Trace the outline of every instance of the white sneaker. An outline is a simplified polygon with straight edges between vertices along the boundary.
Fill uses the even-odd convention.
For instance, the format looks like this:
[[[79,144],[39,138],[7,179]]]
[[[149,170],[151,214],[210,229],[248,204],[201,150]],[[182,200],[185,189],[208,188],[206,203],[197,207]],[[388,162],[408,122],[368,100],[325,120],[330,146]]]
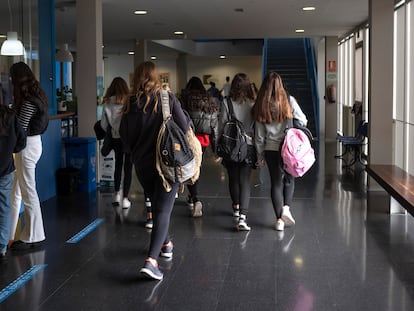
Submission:
[[[286,206],[283,206],[283,209],[281,217],[287,227],[295,224],[295,221],[290,211],[290,209],[288,205],[284,205]]]
[[[122,205],[123,209],[126,209],[130,207],[131,205],[131,203],[127,197],[125,197],[124,199],[123,197]]]
[[[120,194],[114,194],[112,204],[115,205],[119,205],[119,204],[121,200],[121,198]]]
[[[194,203],[194,206],[192,212],[192,217],[201,217],[202,215],[202,205],[201,201],[198,201]]]
[[[278,219],[275,224],[275,230],[279,231],[283,231],[284,229],[285,224],[283,220],[282,219]]]
[[[250,231],[251,229],[250,225],[249,227],[248,225],[245,218],[239,218],[239,220],[237,226],[237,230],[240,231]]]

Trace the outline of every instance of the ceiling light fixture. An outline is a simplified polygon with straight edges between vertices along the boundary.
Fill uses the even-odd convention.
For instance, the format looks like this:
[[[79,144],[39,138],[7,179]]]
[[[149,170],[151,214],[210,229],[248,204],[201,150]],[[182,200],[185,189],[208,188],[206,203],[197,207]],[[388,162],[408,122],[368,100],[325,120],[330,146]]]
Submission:
[[[174,34],[177,35],[182,35],[185,33],[182,31],[175,31]]]
[[[151,56],[150,59],[152,60],[156,60],[158,58],[155,56]]]
[[[17,32],[13,31],[9,31],[8,33],[7,31],[7,38],[3,43],[1,47],[1,55],[15,56],[24,54],[24,48],[22,42],[18,40],[18,37]],[[12,15],[10,3],[10,0],[8,0],[8,4],[10,19],[10,29],[12,29]]]
[[[60,48],[56,54],[56,61],[59,62],[73,62],[74,60],[72,53],[69,50],[68,45],[67,43],[63,44],[61,50]]]
[[[311,6],[307,7],[303,7],[302,10],[305,11],[312,11],[316,10],[316,8]]]
[[[135,10],[134,13],[136,15],[146,15],[148,12],[145,10]]]
[[[298,33],[303,33],[306,31],[303,29],[296,29],[295,32]]]
[[[61,63],[70,62],[74,62],[74,58],[72,54],[69,49],[68,43],[64,43],[60,45],[60,49],[56,52],[55,60],[58,62],[63,62]],[[66,31],[65,22],[65,13],[67,8],[65,6],[60,9],[62,13],[62,19],[61,17],[62,22],[63,36],[64,38],[65,36]],[[63,38],[63,42],[67,41]]]
[[[226,59],[226,56],[224,55],[220,55],[219,58],[222,59]]]
[[[135,54],[134,51],[128,51],[128,55],[134,55]]]

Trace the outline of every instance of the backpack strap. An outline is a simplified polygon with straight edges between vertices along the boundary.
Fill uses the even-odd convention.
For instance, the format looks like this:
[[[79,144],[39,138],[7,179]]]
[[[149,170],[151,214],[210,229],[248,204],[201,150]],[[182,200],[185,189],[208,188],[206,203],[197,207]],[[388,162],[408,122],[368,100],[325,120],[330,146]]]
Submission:
[[[235,118],[233,106],[232,102],[229,96],[227,97],[226,98],[227,104],[230,117],[229,119],[231,118]]]
[[[293,116],[292,119],[287,119],[286,130],[290,128],[293,128],[294,127],[293,120]],[[287,98],[292,111],[293,113],[293,109],[290,99],[290,94],[286,91]]]
[[[171,116],[169,100],[169,95],[167,90],[162,89],[161,92],[162,111],[163,115],[163,119],[164,121],[168,120]]]

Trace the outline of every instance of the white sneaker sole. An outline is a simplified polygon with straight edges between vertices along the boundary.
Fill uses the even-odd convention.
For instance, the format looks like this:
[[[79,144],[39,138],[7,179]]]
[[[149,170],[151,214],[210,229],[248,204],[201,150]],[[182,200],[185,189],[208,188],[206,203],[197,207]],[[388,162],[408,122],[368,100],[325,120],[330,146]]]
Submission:
[[[163,278],[163,276],[159,276],[155,275],[152,271],[146,268],[142,268],[140,271],[140,273],[141,273],[147,277],[150,278],[157,280],[162,280]]]
[[[237,228],[238,231],[250,231],[251,229],[251,227],[242,225],[238,225]]]
[[[201,203],[198,202],[194,204],[194,208],[192,212],[192,217],[201,217],[202,215],[202,207]]]
[[[293,226],[295,223],[295,221],[293,217],[290,212],[289,210],[287,213],[282,212],[282,213],[281,217],[285,224],[285,226],[290,227],[288,226]]]

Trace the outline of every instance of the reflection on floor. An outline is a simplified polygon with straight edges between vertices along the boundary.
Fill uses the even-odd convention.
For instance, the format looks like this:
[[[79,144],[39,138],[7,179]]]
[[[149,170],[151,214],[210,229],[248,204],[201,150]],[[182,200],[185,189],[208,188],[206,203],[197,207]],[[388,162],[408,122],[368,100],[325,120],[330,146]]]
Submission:
[[[251,179],[252,190],[248,223],[252,228],[252,232],[236,232],[227,187],[227,177],[221,165],[215,163],[206,155],[200,185],[203,208],[203,218],[192,219],[186,204],[186,193],[177,199],[171,222],[171,232],[175,245],[172,261],[159,261],[164,274],[164,281],[146,281],[139,273],[148,247],[150,234],[144,227],[145,215],[142,189],[135,180],[131,197],[133,205],[129,210],[114,209],[111,204],[111,194],[107,191],[54,198],[42,203],[48,240],[40,251],[23,254],[8,254],[8,265],[0,265],[0,289],[13,289],[13,282],[35,265],[45,267],[26,281],[0,304],[0,310],[274,310],[300,311],[321,310],[414,310],[414,221],[412,216],[385,214],[388,198],[382,193],[366,196],[366,173],[359,167],[346,171],[342,170],[340,161],[334,159],[337,149],[336,143],[328,143],[320,148],[317,164],[307,176],[297,180],[294,203],[292,209],[297,225],[280,233],[273,229],[274,216],[269,200],[269,179],[266,170],[255,171]],[[86,230],[77,243],[65,243],[97,219],[103,219],[93,230]]]

